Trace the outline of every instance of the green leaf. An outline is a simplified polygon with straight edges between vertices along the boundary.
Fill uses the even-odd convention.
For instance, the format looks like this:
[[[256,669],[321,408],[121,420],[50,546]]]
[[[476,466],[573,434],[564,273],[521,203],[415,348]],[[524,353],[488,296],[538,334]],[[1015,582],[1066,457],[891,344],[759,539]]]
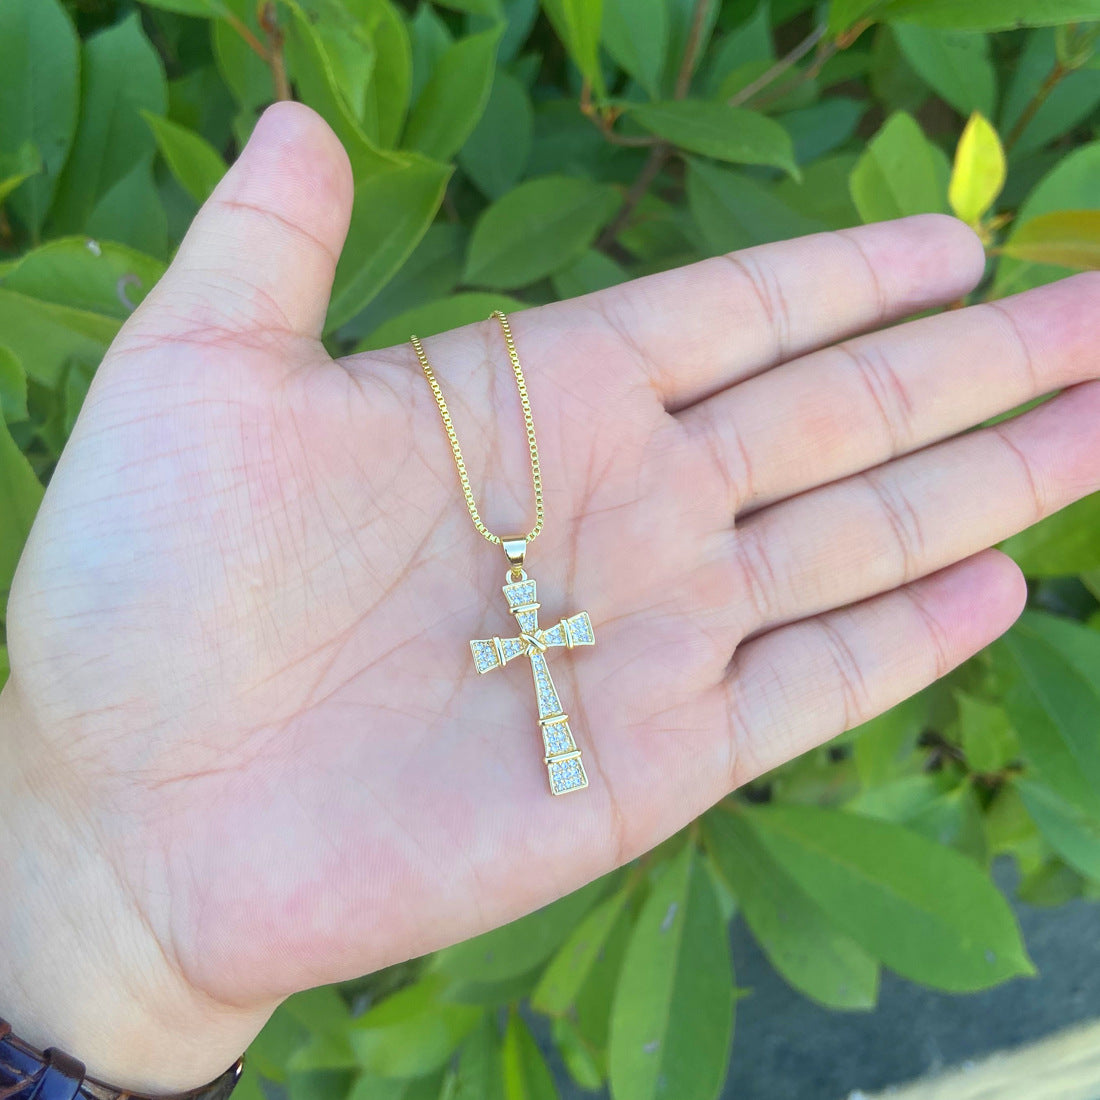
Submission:
[[[917,122],[905,112],[895,112],[885,123],[868,145],[852,173],[850,183],[852,198],[864,222],[873,222],[926,212],[946,212],[946,196],[948,169],[946,156],[925,138]]]
[[[280,1008],[307,1027],[312,1033],[343,1036],[346,1031],[350,1017],[349,1007],[335,985],[327,985],[313,988],[297,993],[287,999]]]
[[[1097,736],[1096,717],[1100,710],[1100,633],[1077,623],[1039,612],[1026,612],[1015,625],[996,645],[995,654],[1007,658],[1020,680],[1006,693],[1005,703],[1024,752],[1039,779],[1067,800],[1100,817],[1100,740]]]
[[[541,5],[546,15],[570,56],[583,76],[591,83],[598,96],[602,98],[606,93],[598,53],[602,22],[602,0],[541,0]]]
[[[0,331],[4,342],[21,361],[29,378],[51,389],[58,385],[69,360],[98,362],[117,333],[119,325],[117,320],[86,311],[42,301],[0,287]]]
[[[342,342],[354,341],[368,335],[382,323],[416,306],[432,302],[451,293],[461,276],[467,233],[461,225],[445,221],[435,221],[429,227],[406,261],[367,306],[341,328],[338,335]]]
[[[620,203],[615,188],[585,179],[562,176],[546,176],[523,182],[486,209],[475,226],[468,251],[464,281],[477,285],[511,288],[526,285],[559,269],[580,255],[592,242],[601,226],[612,216]]]
[[[811,219],[823,221],[830,229],[848,228],[861,223],[850,194],[848,178],[858,159],[854,154],[845,153],[825,157],[804,167],[801,181],[788,178],[779,181],[775,187],[775,195],[796,211]]]
[[[795,988],[824,1005],[839,1009],[864,1009],[874,1007],[878,994],[879,964],[853,940],[838,929],[797,883],[780,867],[738,814],[719,810],[706,817],[706,834],[709,848],[721,872],[735,894],[741,914],[772,965]]]
[[[78,39],[69,18],[58,0],[5,0],[0,5],[0,139],[0,155],[17,156],[29,143],[44,167],[41,173],[21,185],[9,199],[10,210],[23,221],[36,239],[43,224],[76,130],[79,89]]]
[[[541,963],[560,945],[607,888],[606,880],[600,879],[518,920],[437,953],[432,962],[433,970],[450,978],[486,982],[499,981],[528,972]]]
[[[684,99],[630,106],[630,115],[647,129],[682,149],[734,163],[767,165],[782,168],[796,179],[799,174],[789,133],[778,123],[759,113],[717,101]]]
[[[288,1072],[285,1083],[286,1093],[288,1100],[345,1100],[356,1078],[354,1071],[346,1069],[321,1069],[304,1071]]]
[[[287,24],[286,53],[288,70],[302,99],[325,119],[348,152],[355,180],[360,185],[367,177],[408,165],[409,158],[380,149],[368,136],[362,120],[352,106],[341,83],[343,50],[334,46],[332,38],[322,35],[297,0],[284,0],[290,11],[290,19]]]
[[[614,999],[634,924],[634,914],[628,905],[620,913],[575,1000],[569,1017],[576,1025],[580,1037],[590,1049],[599,1052],[603,1068],[606,1074],[606,1050],[608,1045]]]
[[[871,10],[880,7],[885,0],[832,0],[829,9],[827,28],[829,32],[834,34],[848,29]]]
[[[0,514],[3,518],[0,528],[0,603],[9,591],[14,572],[43,494],[43,489],[29,464],[12,438],[6,424],[0,419]]]
[[[502,309],[509,313],[527,308],[527,304],[509,296],[490,292],[463,292],[412,308],[385,322],[372,332],[368,338],[356,345],[355,351],[359,352],[394,346],[407,342],[411,334],[426,337],[486,319],[494,309]]]
[[[408,164],[394,166],[366,177],[357,182],[348,237],[336,270],[326,329],[335,329],[359,312],[396,272],[422,237],[438,210],[451,168],[424,158],[413,157]]]
[[[491,1015],[486,1015],[481,1023],[464,1042],[458,1059],[453,1092],[446,1100],[504,1100],[500,1044],[497,1027]]]
[[[919,737],[926,725],[929,708],[929,695],[919,692],[852,731],[850,735],[859,778],[864,787],[874,788],[906,771]]]
[[[605,1074],[599,1054],[590,1047],[571,1020],[566,1017],[559,1017],[552,1020],[551,1033],[558,1053],[573,1079],[583,1088],[593,1090],[601,1089],[605,1082]]]
[[[70,436],[81,408],[86,397],[95,371],[95,365],[73,361],[65,374],[61,395],[61,429],[66,440]]]
[[[454,1100],[442,1090],[441,1077],[438,1073],[422,1079],[405,1080],[384,1078],[365,1070],[357,1076],[351,1086],[338,1100],[442,1100]]]
[[[98,202],[87,219],[84,230],[90,237],[116,242],[151,256],[166,258],[168,251],[168,228],[166,212],[161,202],[152,172],[152,154],[136,165],[107,191]]]
[[[733,73],[739,70],[746,73],[755,69],[758,75],[776,60],[773,38],[771,5],[769,0],[762,0],[756,6],[754,14],[715,42],[712,58],[706,68],[703,81],[703,89],[708,97],[717,97],[724,81]]]
[[[404,988],[386,998],[352,1021],[348,1035],[361,1065],[384,1077],[418,1077],[443,1067],[465,1036],[470,1033],[485,1014],[481,1007],[454,1003],[444,999],[445,982],[441,976],[433,975]]]
[[[1025,779],[1017,779],[1014,784],[1041,833],[1054,850],[1070,865],[1089,878],[1100,881],[1100,818],[1089,814],[1075,805],[1064,800],[1058,794],[1042,784]]]
[[[627,900],[627,891],[621,890],[599,904],[574,928],[548,965],[531,997],[532,1008],[549,1015],[564,1015],[573,1005],[581,988],[589,976]]]
[[[501,1054],[505,1100],[557,1100],[558,1094],[553,1078],[535,1040],[527,1026],[517,1011],[513,1010],[509,1015]]]
[[[1004,254],[1035,263],[1052,264],[1084,270],[1100,269],[1100,210],[1066,210],[1037,216],[1016,228],[1010,240],[1003,245],[1001,250]]]
[[[988,863],[989,854],[982,810],[972,783],[965,781],[951,789],[944,791],[904,822],[907,828],[944,847],[953,847],[984,868]]]
[[[989,42],[984,34],[925,28],[921,26],[901,23],[891,27],[904,58],[932,90],[964,116],[976,111],[988,117],[992,115],[996,94],[996,74],[989,55]]]
[[[352,1069],[357,1067],[357,1059],[345,1030],[342,1034],[333,1034],[323,1031],[311,1034],[308,1040],[291,1054],[286,1065],[288,1072],[297,1073],[319,1070]]]
[[[1100,527],[1100,493],[1092,493],[1005,541],[1000,548],[1014,559],[1028,577],[1066,576],[1100,568],[1100,540],[1095,536]]]
[[[461,148],[475,127],[487,103],[493,81],[495,53],[503,30],[503,23],[488,30],[468,36],[453,43],[440,58],[431,76],[412,109],[405,132],[404,145],[441,160],[449,158]]]
[[[233,1091],[234,1100],[267,1100],[259,1081],[259,1073],[247,1060],[241,1074]]]
[[[1004,707],[957,690],[955,694],[958,710],[958,724],[960,741],[969,769],[980,774],[995,774],[1017,759],[1019,745]]]
[[[390,0],[357,0],[360,20],[373,46],[375,58],[370,81],[366,88],[362,114],[364,126],[369,136],[386,148],[395,146],[404,126],[410,100],[412,81],[412,59],[409,33],[401,13]]]
[[[815,161],[825,154],[846,143],[855,133],[860,121],[867,110],[867,102],[837,95],[830,97],[810,106],[784,113],[779,120],[791,137],[795,152],[795,157],[799,164]]]
[[[374,43],[364,23],[357,17],[364,0],[297,0],[312,25],[314,35],[332,72],[332,83],[346,110],[372,141],[377,140],[366,120],[367,90],[372,81],[377,56]]]
[[[1006,178],[1006,161],[1004,151],[997,132],[981,113],[975,112],[969,119],[958,142],[948,187],[948,201],[956,216],[973,227],[977,228],[1000,194]]]
[[[0,418],[9,423],[24,420],[28,418],[27,397],[27,378],[20,360],[11,349],[0,345]]]
[[[1010,907],[974,861],[898,825],[850,813],[802,806],[776,806],[750,810],[744,816],[773,857],[838,927],[874,957],[903,976],[937,988],[960,992],[984,988],[1016,975],[1034,973]]]
[[[732,976],[727,933],[709,877],[690,843],[665,869],[642,908],[630,940],[613,1006],[609,1053],[611,1093],[615,1100],[653,1100],[659,1096],[673,1100],[716,1100],[726,1074],[733,1023]]]
[[[239,105],[249,111],[257,111],[274,98],[273,76],[269,67],[244,39],[234,25],[224,19],[217,19],[211,24],[212,49],[217,71]],[[258,37],[262,36],[254,16],[256,5],[252,0],[234,0],[235,16]]]
[[[0,281],[4,288],[39,300],[124,320],[128,317],[166,270],[163,262],[122,245],[102,243],[83,237],[69,237],[51,241],[23,255]]]
[[[220,154],[200,135],[167,119],[142,111],[142,115],[152,130],[158,147],[174,177],[198,204],[204,202],[226,171],[226,165]]]
[[[1096,185],[1096,179],[1100,177],[1100,141],[1095,141],[1075,149],[1059,160],[1030,193],[1018,210],[1013,229],[1004,243],[1010,247],[1017,229],[1038,216],[1063,210],[1100,210],[1100,189]],[[1031,263],[1005,256],[998,266],[993,292],[996,297],[1031,288],[1065,277],[1065,268],[1052,265]]]
[[[44,167],[38,149],[28,140],[13,152],[0,152],[0,204],[4,203],[13,192],[24,182],[33,175],[42,171]]]
[[[603,289],[626,281],[630,276],[621,266],[605,254],[594,249],[588,249],[569,265],[560,269],[550,277],[555,293],[562,300]]]
[[[1061,906],[1082,896],[1084,884],[1082,877],[1059,859],[1055,858],[1035,867],[1022,875],[1016,889],[1016,897],[1025,904],[1037,907],[1052,907]]]
[[[434,0],[438,5],[476,15],[484,15],[498,18],[501,14],[501,7],[500,0]]]
[[[225,7],[223,0],[143,0],[148,6],[179,14],[193,16],[208,16],[223,11]]]
[[[1053,25],[1100,19],[1100,0],[958,0],[891,0],[874,10],[875,17],[882,20],[913,22],[924,26],[968,30],[1008,30],[1024,26]],[[862,0],[862,7],[867,8],[866,0]]]
[[[773,190],[743,174],[706,161],[688,158],[687,193],[688,207],[700,233],[703,250],[706,254],[732,251],[758,244],[792,238],[825,230],[825,223],[798,213],[776,196]]]
[[[965,781],[948,788],[945,776],[921,773],[891,780],[880,787],[871,787],[845,803],[845,810],[905,826],[940,845],[957,848],[984,867],[989,857],[989,847],[982,812],[971,783]]]
[[[865,816],[901,824],[908,822],[926,809],[940,796],[942,788],[935,776],[924,773],[906,775],[867,787],[844,804],[845,809]]]
[[[1100,70],[1085,67],[1065,74],[1047,93],[1017,136],[1012,149],[1013,159],[1019,160],[1069,131],[1091,116],[1100,101]],[[1012,75],[1002,103],[999,127],[1002,133],[1012,133],[1025,110],[1032,110],[1034,96],[1058,61],[1056,43],[1057,32],[1053,27],[1030,31],[1023,49],[1011,68]]]
[[[603,43],[616,63],[635,79],[652,99],[658,99],[668,43],[668,12],[665,0],[604,0],[602,22]]]
[[[414,102],[421,93],[436,65],[453,41],[450,31],[431,4],[424,2],[419,5],[415,15],[409,22],[410,45],[412,64],[411,98]]]
[[[668,46],[666,52],[666,60],[662,81],[662,93],[667,97],[675,97],[683,59],[690,43],[698,43],[696,48],[698,57],[705,57],[722,4],[719,0],[666,0],[669,20]]]
[[[479,189],[489,198],[497,198],[512,188],[521,178],[530,154],[534,123],[533,112],[527,91],[515,77],[499,68],[495,75],[490,96],[480,119],[463,146],[459,158],[462,168]]]
[[[72,150],[60,181],[50,220],[53,233],[82,232],[98,200],[156,148],[153,136],[140,114],[143,109],[162,116],[167,108],[167,94],[164,72],[158,54],[141,29],[140,18],[136,12],[119,23],[94,35],[85,43],[82,82],[82,100],[80,120]]]
[[[295,1050],[308,1039],[308,1030],[280,1005],[246,1050],[246,1063],[268,1079],[282,1084],[286,1078],[286,1063]]]

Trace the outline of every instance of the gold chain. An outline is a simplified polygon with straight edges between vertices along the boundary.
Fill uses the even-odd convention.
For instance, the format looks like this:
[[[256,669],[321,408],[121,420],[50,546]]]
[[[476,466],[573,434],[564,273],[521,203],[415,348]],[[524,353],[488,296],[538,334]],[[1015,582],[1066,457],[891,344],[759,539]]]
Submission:
[[[530,457],[536,509],[536,521],[534,527],[522,538],[525,543],[531,543],[542,531],[544,519],[543,495],[540,462],[530,401],[509,321],[503,311],[496,310],[488,316],[498,318],[506,342],[522,408]],[[417,336],[411,335],[410,339],[437,404],[450,445],[469,513],[476,529],[486,540],[496,545],[502,545],[504,540],[486,527],[479,513],[462,453],[449,409],[421,342]]]

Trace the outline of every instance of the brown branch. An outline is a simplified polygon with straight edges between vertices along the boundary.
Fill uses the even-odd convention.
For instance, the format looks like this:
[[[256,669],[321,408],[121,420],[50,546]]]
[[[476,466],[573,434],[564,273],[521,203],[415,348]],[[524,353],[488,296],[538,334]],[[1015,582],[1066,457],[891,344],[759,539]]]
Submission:
[[[276,100],[291,100],[293,97],[287,75],[283,52],[284,36],[278,21],[275,4],[267,0],[259,8],[259,20],[268,42],[265,59],[271,71]]]
[[[269,62],[268,52],[265,46],[256,36],[244,21],[231,11],[226,10],[222,16],[226,22],[265,63]]]
[[[674,88],[674,99],[685,99],[690,87],[690,82],[695,70],[699,57],[703,27],[710,4],[710,0],[696,0],[688,36],[685,42],[684,52]]]
[[[1052,68],[1015,123],[1005,140],[1004,147],[1006,153],[1012,149],[1036,114],[1039,109],[1057,85],[1071,70],[1063,65],[1060,61],[1056,60]]]
[[[653,147],[638,175],[628,190],[617,214],[601,233],[596,243],[596,249],[609,248],[631,219],[635,210],[664,166],[674,147],[664,139],[645,142]],[[691,22],[674,88],[674,99],[682,99],[687,96],[700,52],[703,27],[711,0],[696,0]]]
[[[826,27],[822,24],[808,35],[785,55],[779,59],[765,72],[735,93],[728,101],[732,106],[740,106],[749,100],[756,94],[772,83],[813,49],[821,40],[825,33]]]
[[[620,207],[614,218],[602,231],[596,243],[596,249],[604,249],[612,245],[619,234],[630,220],[638,204],[644,197],[652,183],[663,167],[672,147],[665,141],[654,145],[640,172],[628,190]]]

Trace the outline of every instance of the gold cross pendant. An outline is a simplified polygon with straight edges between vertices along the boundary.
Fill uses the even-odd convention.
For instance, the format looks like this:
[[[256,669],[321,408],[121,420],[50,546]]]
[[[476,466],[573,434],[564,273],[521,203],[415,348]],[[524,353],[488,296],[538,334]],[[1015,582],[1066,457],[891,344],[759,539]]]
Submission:
[[[594,645],[594,635],[588,612],[581,612],[564,619],[545,631],[539,628],[536,582],[528,578],[522,567],[513,567],[503,591],[509,607],[519,626],[519,637],[472,640],[470,644],[476,669],[481,675],[524,655],[529,659],[534,681],[546,765],[552,794],[557,795],[586,788],[588,781],[570,726],[551,676],[546,657],[548,648]]]

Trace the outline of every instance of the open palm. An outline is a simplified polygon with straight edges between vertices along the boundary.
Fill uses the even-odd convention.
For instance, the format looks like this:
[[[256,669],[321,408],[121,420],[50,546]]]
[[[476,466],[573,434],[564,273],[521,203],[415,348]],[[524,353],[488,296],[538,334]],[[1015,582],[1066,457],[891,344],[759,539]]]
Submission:
[[[3,698],[20,770],[39,799],[62,807],[88,858],[109,868],[131,924],[203,998],[246,1011],[253,1031],[285,994],[424,953],[521,915],[655,845],[740,783],[896,703],[1006,630],[1022,606],[1025,585],[1012,562],[986,547],[1100,485],[1098,282],[1084,276],[999,302],[882,327],[965,294],[982,275],[981,246],[962,224],[935,215],[751,249],[511,317],[533,404],[546,482],[547,529],[527,553],[546,626],[582,608],[592,615],[596,647],[551,652],[551,665],[590,777],[587,791],[555,799],[548,793],[529,671],[513,666],[477,677],[467,640],[515,632],[501,593],[507,562],[470,525],[435,404],[409,345],[333,362],[317,339],[350,207],[350,174],[335,138],[305,107],[275,107],[196,221],[169,273],[125,326],[100,370],[34,526],[9,605],[12,676]],[[526,530],[534,515],[522,421],[500,329],[491,320],[424,341],[452,409],[485,520],[496,531]],[[1038,394],[1066,391],[1010,423],[958,434]],[[230,1032],[192,1083],[209,1079],[249,1036]]]

